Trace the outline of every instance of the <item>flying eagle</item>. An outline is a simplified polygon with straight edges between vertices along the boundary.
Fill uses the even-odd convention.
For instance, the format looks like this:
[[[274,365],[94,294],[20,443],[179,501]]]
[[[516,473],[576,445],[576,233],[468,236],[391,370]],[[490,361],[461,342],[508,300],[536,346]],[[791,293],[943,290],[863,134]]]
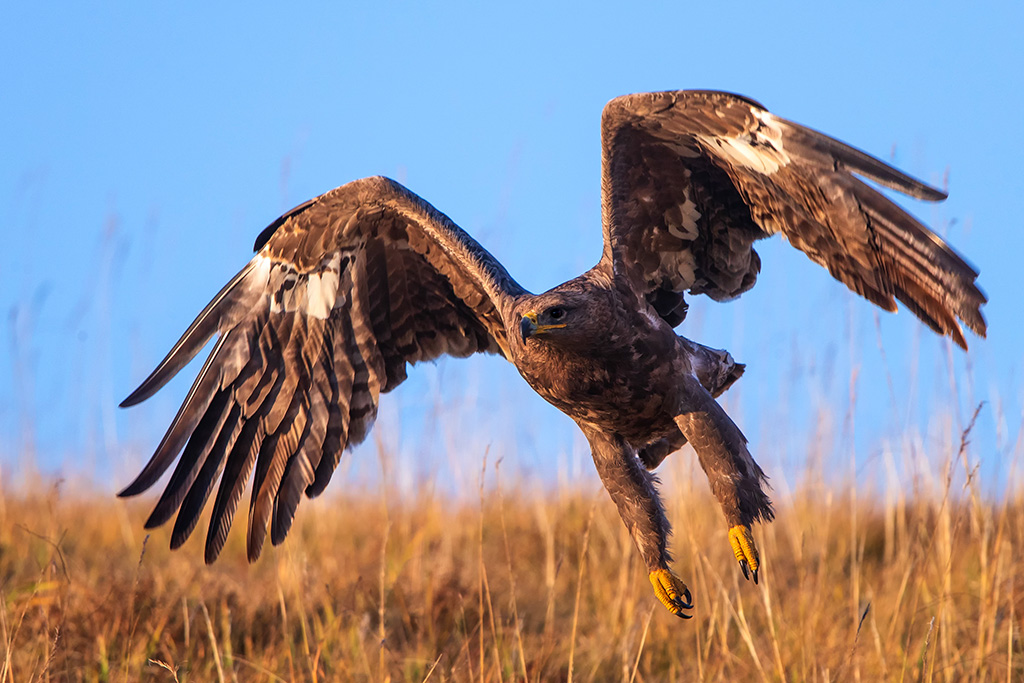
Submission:
[[[731,545],[744,575],[757,581],[760,562],[750,525],[774,518],[764,473],[748,452],[745,436],[715,400],[745,369],[726,352],[710,349],[674,333],[686,316],[686,293],[728,301],[753,287],[761,265],[753,243],[779,233],[839,281],[888,312],[899,301],[932,329],[967,349],[960,323],[984,338],[986,329],[976,271],[938,236],[857,176],[921,200],[939,201],[947,195],[829,136],[773,115],[752,99],[722,92],[677,91],[626,95],[608,102],[602,116],[602,258],[591,270],[538,296],[523,289],[490,253],[433,206],[393,180],[377,176],[351,182],[296,207],[270,224],[255,241],[255,256],[208,304],[150,376],[121,405],[132,406],[154,395],[216,334],[218,340],[153,457],[121,496],[134,496],[151,487],[177,458],[177,465],[145,527],[159,526],[175,515],[171,548],[187,540],[219,478],[205,549],[207,563],[218,558],[247,481],[253,476],[247,543],[249,561],[258,559],[268,530],[274,545],[284,541],[302,496],[315,497],[325,489],[345,448],[364,440],[377,413],[379,397],[405,381],[408,365],[446,355],[499,354],[514,365],[534,390],[576,422],[590,443],[596,468],[644,560],[657,597],[671,612],[685,618],[693,606],[689,589],[670,569],[669,527],[651,470],[688,440],[725,515]]]

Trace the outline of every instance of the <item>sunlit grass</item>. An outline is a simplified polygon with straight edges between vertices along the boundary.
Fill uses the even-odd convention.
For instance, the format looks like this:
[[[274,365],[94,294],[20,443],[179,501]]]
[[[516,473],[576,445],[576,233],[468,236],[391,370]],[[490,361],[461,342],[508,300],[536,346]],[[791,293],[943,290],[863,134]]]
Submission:
[[[673,456],[662,475],[675,533],[676,568],[693,592],[696,608],[692,621],[678,620],[657,604],[634,548],[609,499],[593,482],[542,493],[512,479],[505,464],[497,483],[481,488],[479,501],[425,493],[410,500],[386,482],[376,491],[303,504],[289,540],[252,565],[246,565],[242,533],[235,529],[218,564],[203,566],[200,532],[181,551],[169,552],[166,529],[144,536],[147,501],[124,501],[37,482],[5,491],[0,509],[0,624],[3,652],[1,681],[104,680],[254,681],[273,680],[461,681],[872,680],[1012,681],[1024,678],[1024,648],[1020,639],[1024,601],[1024,501],[1014,494],[996,503],[971,494],[960,443],[950,443],[945,469],[936,469],[935,484],[909,494],[879,485],[867,493],[808,475],[802,485],[777,481],[778,521],[754,530],[765,562],[759,587],[743,581],[728,544],[724,522],[688,450]]]

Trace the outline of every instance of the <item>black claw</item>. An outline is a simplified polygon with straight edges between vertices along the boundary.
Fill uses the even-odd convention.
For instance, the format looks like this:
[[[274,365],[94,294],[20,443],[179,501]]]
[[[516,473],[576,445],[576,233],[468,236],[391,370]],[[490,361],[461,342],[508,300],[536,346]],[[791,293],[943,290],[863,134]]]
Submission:
[[[739,563],[745,579],[748,580],[750,579],[749,566],[747,560],[741,560]],[[756,569],[754,572],[754,579],[756,584],[757,578]]]
[[[753,575],[753,581],[756,586],[758,583],[758,569],[754,569],[752,573]]]
[[[693,615],[685,614],[682,610],[692,610],[693,608],[692,595],[687,586],[682,589],[682,594],[675,598],[673,602],[680,611],[676,612],[676,616],[683,619],[691,619]]]

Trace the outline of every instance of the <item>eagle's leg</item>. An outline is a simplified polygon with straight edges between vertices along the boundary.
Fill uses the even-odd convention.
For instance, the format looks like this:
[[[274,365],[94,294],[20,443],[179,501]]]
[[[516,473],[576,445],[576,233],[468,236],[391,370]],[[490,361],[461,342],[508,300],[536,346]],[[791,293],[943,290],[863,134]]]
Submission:
[[[670,530],[655,484],[655,478],[641,466],[635,450],[620,436],[599,431],[589,426],[580,425],[588,439],[599,476],[615,504],[649,571],[649,577],[658,598],[670,612],[682,618],[691,618],[685,611],[693,608],[691,593],[688,588],[669,568],[671,557],[667,548],[667,540]]]
[[[767,477],[750,455],[743,434],[695,376],[684,376],[680,381],[676,422],[680,430],[693,447],[708,478],[712,491],[720,503],[729,526],[729,541],[746,579],[751,575],[757,584],[760,559],[751,531],[751,524],[756,521],[771,521],[774,517],[772,504],[765,491]]]
[[[681,336],[678,341],[686,350],[692,366],[702,386],[714,397],[718,397],[742,376],[746,365],[736,363],[728,352],[707,347]],[[649,471],[656,469],[667,456],[683,447],[687,443],[687,439],[680,431],[676,434],[656,440],[640,449],[637,455]]]

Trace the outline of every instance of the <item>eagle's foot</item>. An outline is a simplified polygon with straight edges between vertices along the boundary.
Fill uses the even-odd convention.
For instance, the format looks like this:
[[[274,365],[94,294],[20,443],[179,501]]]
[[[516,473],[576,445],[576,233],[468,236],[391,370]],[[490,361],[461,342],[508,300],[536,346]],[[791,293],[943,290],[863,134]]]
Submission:
[[[656,597],[671,612],[682,619],[689,619],[692,615],[686,614],[683,610],[691,610],[693,606],[691,593],[685,584],[670,570],[666,568],[661,568],[649,573],[649,577],[654,589]]]
[[[754,584],[758,584],[759,556],[749,525],[735,525],[729,531],[729,539],[735,556],[739,563],[745,578],[749,580],[752,576]]]

